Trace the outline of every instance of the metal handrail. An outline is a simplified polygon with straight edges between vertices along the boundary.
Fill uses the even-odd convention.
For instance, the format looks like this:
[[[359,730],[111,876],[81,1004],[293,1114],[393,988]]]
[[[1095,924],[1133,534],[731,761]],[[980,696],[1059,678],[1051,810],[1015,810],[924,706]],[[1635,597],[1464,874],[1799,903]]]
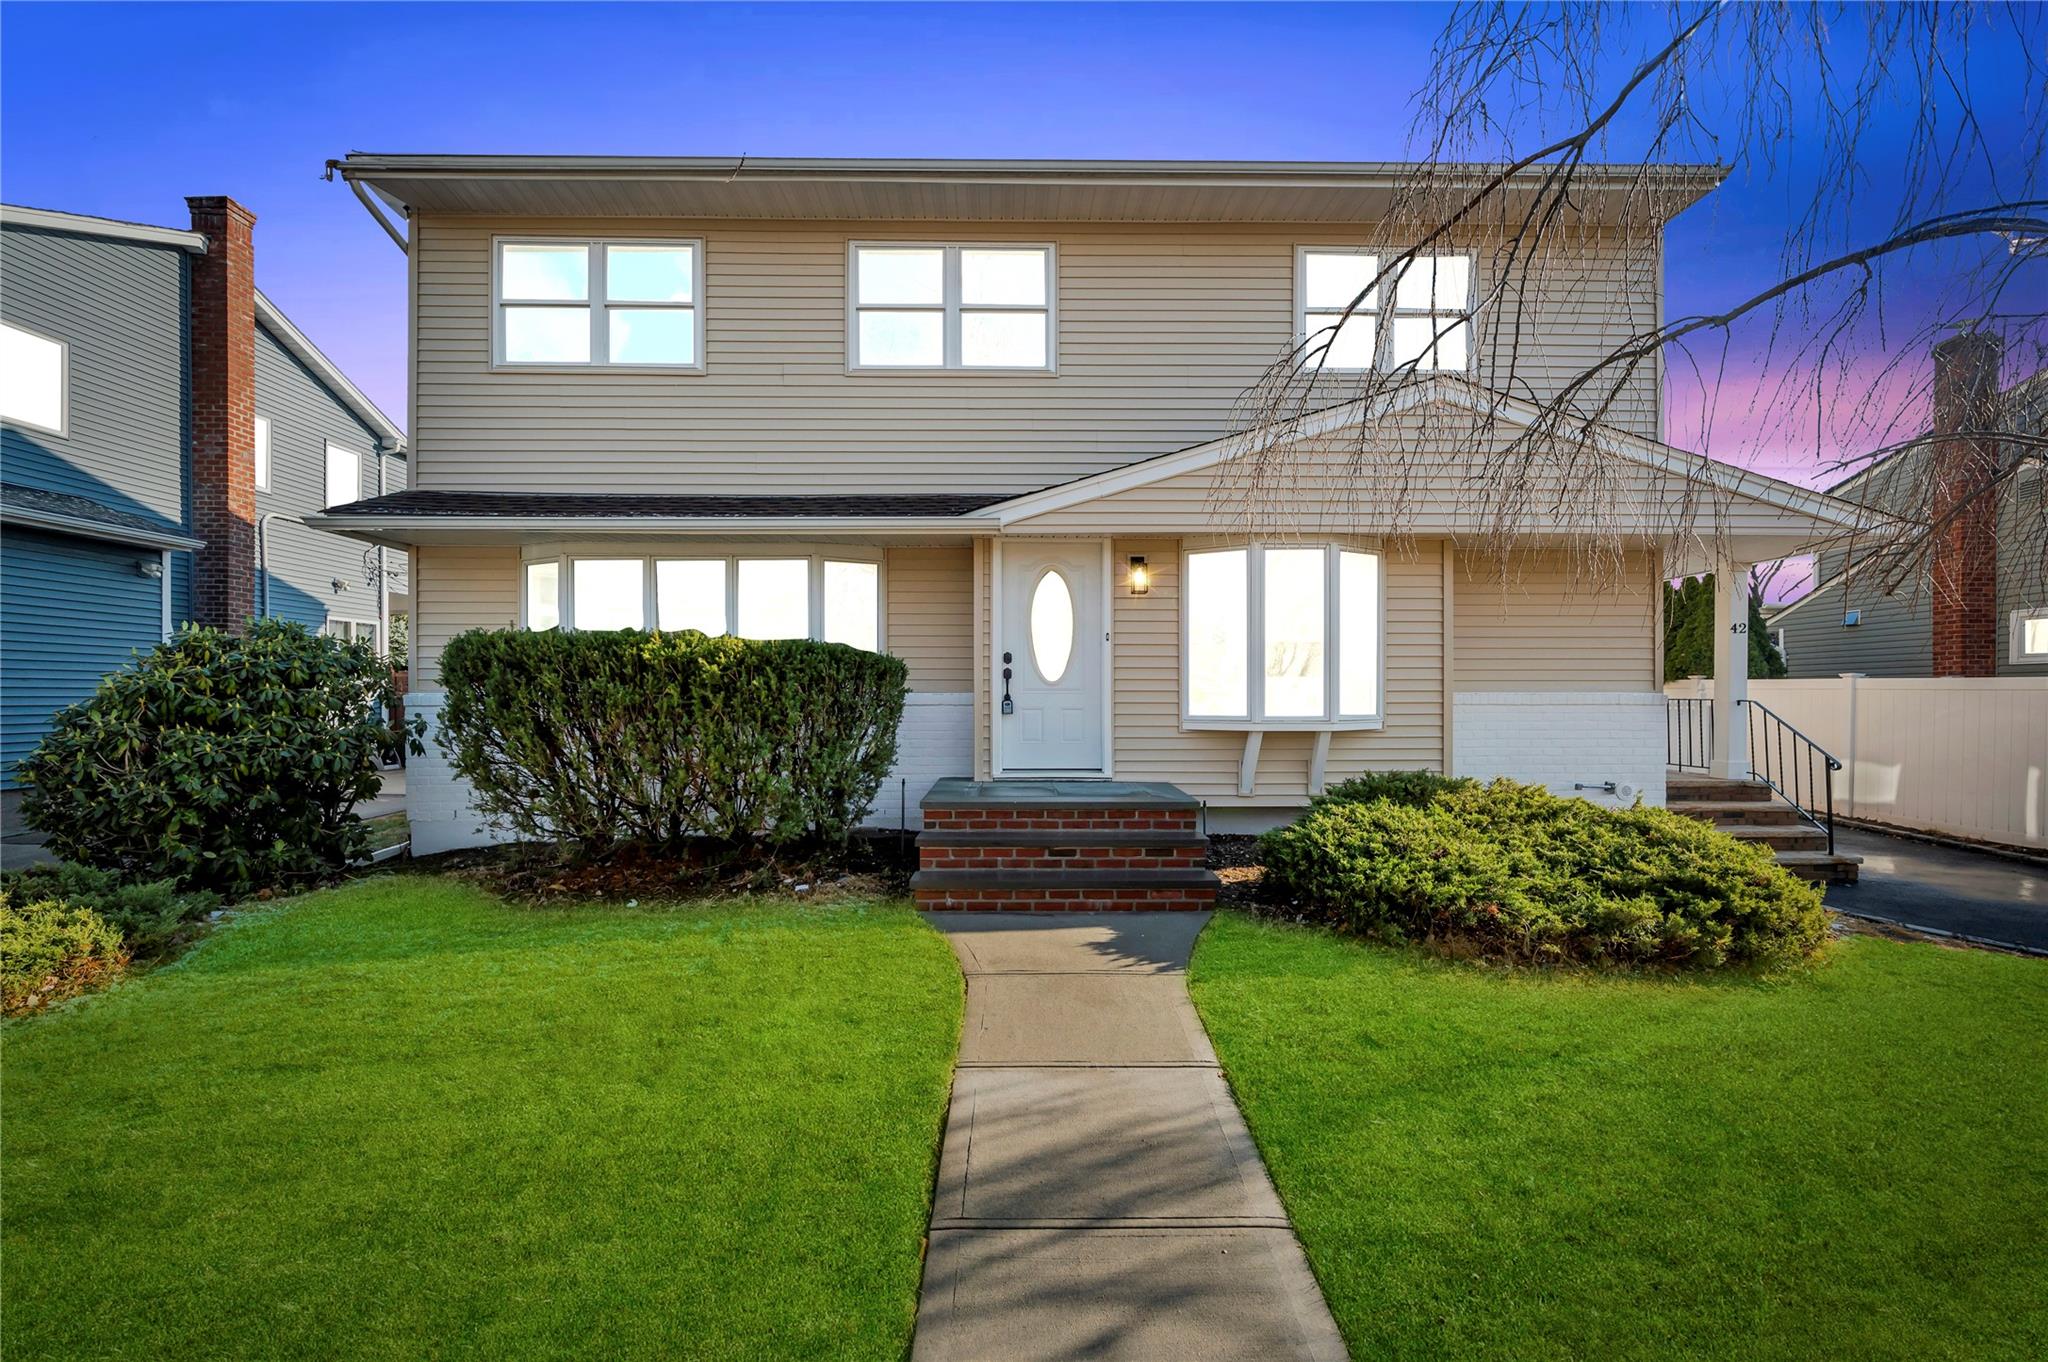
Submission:
[[[1705,771],[1710,768],[1714,732],[1712,702],[1710,698],[1667,697],[1667,764],[1674,769]]]
[[[1755,723],[1748,725],[1750,773],[1764,782],[1797,811],[1806,822],[1826,835],[1828,854],[1835,854],[1835,822],[1832,774],[1842,769],[1842,763],[1795,727],[1759,702],[1746,698],[1738,702],[1770,722],[1768,730]],[[1825,822],[1818,814],[1818,794],[1825,794]],[[1792,755],[1789,763],[1784,752],[1788,735],[1792,741]],[[1758,754],[1759,732],[1763,734],[1761,763]]]

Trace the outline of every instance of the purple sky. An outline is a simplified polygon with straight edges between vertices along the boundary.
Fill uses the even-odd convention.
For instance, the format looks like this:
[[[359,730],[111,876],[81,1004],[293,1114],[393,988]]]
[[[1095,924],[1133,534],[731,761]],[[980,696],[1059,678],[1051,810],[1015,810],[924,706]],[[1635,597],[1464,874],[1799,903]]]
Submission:
[[[257,211],[260,285],[392,415],[403,421],[403,260],[341,185],[320,180],[324,159],[351,151],[1393,160],[1403,155],[1412,94],[1445,13],[1441,5],[1122,7],[95,5],[0,4],[0,197],[9,202],[183,226],[185,194],[231,193]],[[1787,214],[1810,187],[1818,140],[1792,136],[1774,170],[1745,172],[1677,221],[1667,242],[1668,311],[1716,310],[1776,278]],[[1760,416],[1754,394],[1784,375],[1755,325],[1732,338],[1725,377],[1704,400],[1698,386],[1674,381],[1669,401],[1671,441],[1695,447],[1707,416],[1715,456],[1804,481],[1828,482],[1827,457],[1867,436],[1838,425],[1815,434],[1819,396]],[[1917,354],[1891,380],[1877,374],[1875,323],[1838,384],[1859,409],[1920,419],[1909,390],[1927,371]],[[1885,345],[1923,320],[1948,261],[1914,259],[1889,272]],[[1972,54],[1981,110],[1997,113],[2040,98],[2013,57],[1989,42]],[[1857,213],[1880,233],[1893,209],[1881,156],[1873,156]],[[1877,131],[1904,129],[1909,108],[1880,108]],[[2031,277],[2048,294],[2048,266]]]

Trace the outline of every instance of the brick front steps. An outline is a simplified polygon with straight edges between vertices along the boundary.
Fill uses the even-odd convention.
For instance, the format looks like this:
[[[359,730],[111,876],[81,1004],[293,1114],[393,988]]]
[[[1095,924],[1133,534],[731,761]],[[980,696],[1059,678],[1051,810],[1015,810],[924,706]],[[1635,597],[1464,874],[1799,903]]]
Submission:
[[[1735,781],[1675,772],[1667,778],[1667,807],[1674,812],[1710,822],[1737,839],[1770,847],[1779,863],[1793,874],[1820,883],[1856,883],[1861,858],[1827,852],[1827,835],[1805,822],[1791,805],[1778,801],[1771,788],[1755,781]]]
[[[1205,865],[1208,845],[1198,826],[1200,803],[1171,785],[1104,781],[1022,780],[975,782],[955,778],[936,782],[921,802],[925,829],[917,840],[920,868],[910,882],[918,907],[928,910],[1005,911],[1204,910],[1213,906],[1219,880]]]

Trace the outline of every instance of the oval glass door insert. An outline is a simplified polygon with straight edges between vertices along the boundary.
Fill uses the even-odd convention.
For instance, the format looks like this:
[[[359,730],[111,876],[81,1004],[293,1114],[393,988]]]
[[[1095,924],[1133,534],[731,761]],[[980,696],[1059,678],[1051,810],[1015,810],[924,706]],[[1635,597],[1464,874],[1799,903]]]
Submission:
[[[1067,670],[1073,648],[1074,614],[1071,592],[1062,574],[1055,569],[1049,569],[1040,578],[1034,589],[1030,607],[1030,631],[1034,663],[1040,675],[1048,684],[1057,683]]]

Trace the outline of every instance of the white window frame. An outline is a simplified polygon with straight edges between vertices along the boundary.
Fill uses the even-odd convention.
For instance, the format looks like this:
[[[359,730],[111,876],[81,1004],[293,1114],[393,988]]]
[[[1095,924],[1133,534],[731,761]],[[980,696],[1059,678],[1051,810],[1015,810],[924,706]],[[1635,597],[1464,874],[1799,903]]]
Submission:
[[[271,483],[272,442],[274,432],[271,419],[258,412],[253,419],[253,466],[254,486],[256,491],[269,491]]]
[[[2048,620],[2048,607],[2014,609],[2009,614],[2009,663],[2015,665],[2048,666],[2048,652],[2038,653],[2025,651],[2025,624],[2031,620]]]
[[[1451,313],[1399,307],[1398,295],[1399,274],[1390,274],[1375,285],[1374,306],[1357,308],[1352,315],[1374,319],[1374,371],[1386,372],[1396,368],[1391,359],[1395,318],[1429,315],[1447,318]],[[1298,244],[1295,250],[1293,343],[1305,361],[1309,355],[1299,349],[1308,342],[1307,259],[1311,254],[1379,256],[1383,253],[1374,247],[1321,243]],[[1478,263],[1474,252],[1449,250],[1426,252],[1410,261],[1410,265],[1429,258],[1462,257],[1469,261],[1468,292],[1462,315],[1467,329],[1466,365],[1462,368],[1440,367],[1414,370],[1418,373],[1472,373],[1477,357],[1475,303],[1478,286]],[[1323,363],[1320,372],[1332,374],[1355,374],[1369,372],[1366,368]],[[1318,315],[1342,315],[1325,312]]]
[[[1183,546],[1179,564],[1180,624],[1179,654],[1181,727],[1185,730],[1361,731],[1383,729],[1386,709],[1387,558],[1379,547],[1338,543],[1258,540],[1249,543]],[[1321,549],[1325,555],[1324,713],[1320,716],[1268,716],[1264,714],[1264,555],[1267,550]],[[1247,555],[1247,714],[1240,716],[1191,715],[1191,629],[1197,604],[1187,597],[1190,558],[1200,553],[1245,551]],[[1341,575],[1339,554],[1355,553],[1375,559],[1377,637],[1374,641],[1377,713],[1369,715],[1341,714]]]
[[[947,374],[1014,376],[1044,376],[1058,373],[1058,276],[1056,243],[1000,240],[955,241],[848,240],[846,258],[846,372],[850,374]],[[941,305],[880,304],[863,307],[859,302],[858,254],[862,249],[943,251]],[[1044,312],[1046,329],[1046,364],[1042,366],[966,366],[961,363],[961,312]],[[1045,302],[1043,306],[1023,304],[974,304],[963,307],[960,256],[963,250],[1043,251],[1045,266]],[[942,310],[942,362],[937,365],[865,365],[860,362],[858,326],[861,311],[928,312]]]
[[[323,453],[323,495],[322,508],[349,503],[329,501],[333,487],[332,466],[336,453],[345,454],[355,460],[355,493],[348,502],[363,500],[363,477],[367,462],[372,456],[346,445],[333,441],[325,441]]]
[[[529,629],[531,617],[527,567],[534,562],[556,562],[559,629],[574,631],[574,565],[577,559],[641,559],[644,573],[642,630],[652,631],[659,614],[657,561],[725,561],[725,635],[735,636],[738,614],[738,564],[742,559],[801,560],[808,562],[808,639],[820,642],[824,625],[823,567],[826,562],[870,564],[876,568],[876,651],[887,652],[888,579],[885,552],[856,546],[836,546],[829,552],[813,546],[766,543],[678,545],[671,549],[628,549],[616,544],[535,545],[523,551],[519,574],[519,629]]]
[[[491,370],[505,372],[574,373],[593,372],[701,375],[707,371],[708,331],[705,291],[706,248],[702,237],[593,237],[530,235],[493,235],[491,249]],[[695,361],[687,364],[613,363],[607,358],[609,349],[609,309],[614,305],[608,298],[605,247],[692,247],[692,299],[688,304],[621,300],[616,307],[691,311],[696,327]],[[586,300],[506,300],[503,295],[503,247],[508,245],[581,246],[588,250],[589,272]],[[583,308],[589,311],[591,328],[589,361],[514,362],[505,358],[505,313],[507,306]]]
[[[11,319],[0,319],[0,323],[26,335],[58,347],[58,424],[54,427],[13,416],[0,416],[0,422],[21,429],[41,432],[68,439],[69,431],[69,401],[71,393],[69,377],[69,342]]]

